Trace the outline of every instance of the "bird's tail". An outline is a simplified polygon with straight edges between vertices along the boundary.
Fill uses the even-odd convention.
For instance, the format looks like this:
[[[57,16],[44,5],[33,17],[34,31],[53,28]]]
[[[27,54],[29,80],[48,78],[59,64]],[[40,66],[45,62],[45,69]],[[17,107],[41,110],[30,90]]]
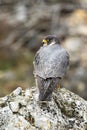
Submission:
[[[50,78],[44,79],[40,77],[37,77],[37,82],[39,90],[39,101],[50,101],[52,96],[52,92],[56,89],[58,82],[59,81],[58,78]]]

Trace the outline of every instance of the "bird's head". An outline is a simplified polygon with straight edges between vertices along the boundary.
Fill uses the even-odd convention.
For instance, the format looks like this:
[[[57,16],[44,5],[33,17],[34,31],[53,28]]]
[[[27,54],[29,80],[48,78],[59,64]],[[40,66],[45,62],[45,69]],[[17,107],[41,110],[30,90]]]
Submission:
[[[49,35],[47,36],[43,39],[42,43],[44,46],[56,44],[59,44],[59,41],[57,37],[53,35]]]

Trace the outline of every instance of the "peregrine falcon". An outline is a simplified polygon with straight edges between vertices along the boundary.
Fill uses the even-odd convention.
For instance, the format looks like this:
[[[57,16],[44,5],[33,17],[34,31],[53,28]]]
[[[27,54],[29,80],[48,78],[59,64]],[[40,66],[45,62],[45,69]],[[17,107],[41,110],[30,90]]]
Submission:
[[[63,77],[66,73],[69,66],[69,55],[66,50],[62,47],[61,46],[59,41],[56,36],[52,35],[49,35],[45,37],[42,42],[42,46],[37,52],[35,56],[34,63],[33,61],[34,67],[34,75],[36,79],[36,83],[38,87],[39,93],[39,101],[50,101],[52,96],[52,92],[56,89],[57,89],[57,87]]]

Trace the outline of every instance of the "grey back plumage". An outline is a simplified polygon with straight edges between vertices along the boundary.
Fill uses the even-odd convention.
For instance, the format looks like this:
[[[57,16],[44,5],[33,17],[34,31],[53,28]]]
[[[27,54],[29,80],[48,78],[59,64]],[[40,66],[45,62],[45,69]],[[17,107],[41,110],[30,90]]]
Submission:
[[[34,74],[39,76],[45,79],[47,78],[54,77],[60,77],[62,78],[65,74],[67,71],[67,69],[69,65],[69,56],[65,49],[63,48],[58,44],[53,44],[55,45],[50,45],[41,47],[37,52],[35,56],[34,65]]]

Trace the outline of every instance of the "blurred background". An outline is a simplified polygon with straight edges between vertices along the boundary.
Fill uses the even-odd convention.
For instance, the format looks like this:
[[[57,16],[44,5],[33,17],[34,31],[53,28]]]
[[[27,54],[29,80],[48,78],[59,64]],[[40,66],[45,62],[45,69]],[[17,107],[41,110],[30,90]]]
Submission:
[[[41,45],[41,41],[43,37],[49,34],[54,34],[60,39],[62,47],[63,45],[69,53],[70,55],[70,68],[67,75],[66,76],[61,85],[62,86],[66,88],[79,95],[85,99],[87,99],[87,0],[0,0],[0,97],[10,93],[13,90],[17,87],[21,86],[24,89],[29,88],[27,87],[35,86],[35,83],[33,73],[33,63],[34,55]]]

